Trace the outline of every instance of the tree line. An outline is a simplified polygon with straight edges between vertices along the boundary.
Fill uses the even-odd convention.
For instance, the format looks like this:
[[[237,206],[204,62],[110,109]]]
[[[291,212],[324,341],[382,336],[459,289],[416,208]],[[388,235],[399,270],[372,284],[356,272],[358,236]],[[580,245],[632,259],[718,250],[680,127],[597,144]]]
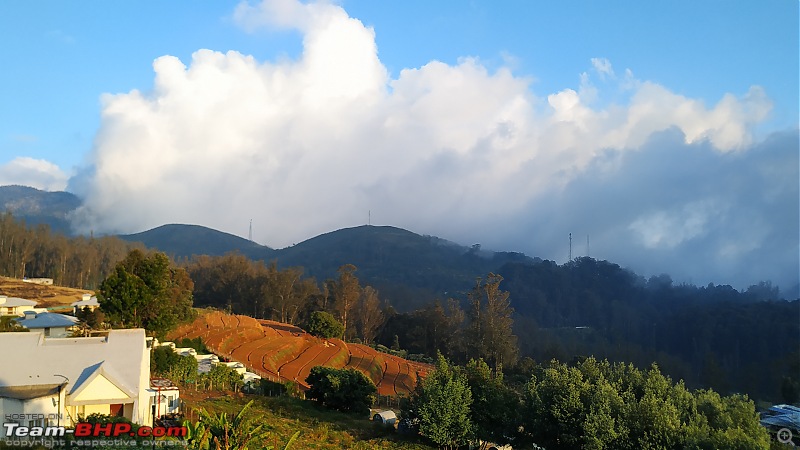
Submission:
[[[27,227],[24,221],[16,220],[11,213],[5,212],[0,217],[0,274],[18,279],[42,277],[54,279],[54,284],[84,289],[96,289],[114,268],[117,263],[133,248],[142,248],[141,244],[132,244],[115,237],[67,237],[62,234],[52,234],[48,225]]]

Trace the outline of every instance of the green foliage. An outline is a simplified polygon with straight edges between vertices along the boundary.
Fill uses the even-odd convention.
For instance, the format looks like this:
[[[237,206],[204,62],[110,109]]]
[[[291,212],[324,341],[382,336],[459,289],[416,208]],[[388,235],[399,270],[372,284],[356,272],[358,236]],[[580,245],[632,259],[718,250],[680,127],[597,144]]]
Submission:
[[[439,353],[435,370],[419,381],[417,388],[407,403],[403,406],[401,414],[404,422],[437,445],[449,449],[454,449],[466,444],[473,437],[474,427],[471,418],[472,394],[465,376],[457,372],[440,353]]]
[[[515,311],[515,333],[520,337],[521,353],[541,361],[553,359],[568,361],[575,355],[590,355],[615,361],[627,361],[644,368],[655,360],[663,372],[677,379],[683,379],[690,388],[710,387],[720,393],[745,392],[752,398],[774,402],[782,402],[781,389],[783,377],[800,375],[800,370],[791,368],[792,361],[800,361],[795,351],[800,347],[800,301],[777,301],[777,291],[766,282],[742,292],[725,285],[696,286],[674,283],[667,274],[646,279],[611,262],[582,257],[561,266],[549,260],[528,264],[513,263],[502,267],[498,272],[505,278],[500,286],[509,291]]]
[[[30,330],[24,327],[18,323],[15,319],[20,318],[17,316],[0,316],[0,332],[26,332]]]
[[[339,275],[337,279],[333,280],[327,280],[326,285],[328,291],[331,297],[331,303],[332,309],[343,327],[343,336],[350,338],[356,335],[353,324],[353,313],[361,296],[362,288],[358,279],[355,275],[357,268],[351,264],[346,264],[339,267],[338,271]]]
[[[306,394],[307,398],[318,401],[326,407],[345,412],[352,412],[362,415],[368,415],[370,407],[374,401],[377,390],[373,382],[362,373],[352,368],[344,369],[338,369],[327,367],[317,366],[312,368],[309,375],[305,381],[309,384],[310,388]]]
[[[518,355],[517,338],[513,333],[513,322],[512,315],[514,311],[510,306],[509,293],[501,290],[499,286],[504,277],[489,272],[485,280],[478,279],[472,290],[468,295],[471,307],[468,311],[469,321],[466,337],[467,354],[473,358],[481,358],[496,369],[505,365],[511,365],[515,363]]]
[[[303,268],[288,268],[279,270],[275,261],[266,266],[263,261],[254,261],[239,253],[230,253],[219,257],[203,256],[195,257],[191,263],[187,265],[187,270],[195,284],[194,296],[197,305],[208,306],[231,311],[236,314],[242,314],[294,324],[304,321],[308,305],[320,294],[316,281],[312,278],[302,278]]]
[[[288,387],[286,383],[281,383],[270,380],[266,378],[261,378],[258,385],[258,389],[262,395],[273,396],[278,396],[289,393]]]
[[[184,356],[176,354],[169,346],[160,346],[153,349],[151,355],[151,373],[171,379],[172,381],[186,383],[195,381],[197,377],[198,362],[193,356]]]
[[[720,397],[716,392],[704,390],[693,394],[685,388],[682,382],[674,383],[654,366],[644,372],[627,365],[615,364],[588,358],[573,368],[555,361],[546,367],[537,368],[527,386],[523,426],[529,440],[550,450],[579,448],[592,449],[719,449],[724,448],[769,449],[769,438],[765,429],[760,426],[753,402],[743,396]]]
[[[264,423],[256,425],[254,416],[248,417],[247,412],[254,402],[250,401],[234,416],[224,413],[212,414],[203,409],[199,410],[201,421],[193,425],[188,420],[184,423],[189,429],[188,448],[202,450],[211,448],[212,442],[215,449],[236,450],[247,450],[251,444],[256,448],[263,448],[263,442],[267,435]]]
[[[110,322],[127,327],[142,327],[162,337],[179,323],[193,317],[192,302],[193,283],[184,270],[172,267],[166,255],[162,253],[154,253],[147,255],[138,250],[133,250],[115,268],[113,272],[102,282],[97,296],[101,308]]]
[[[92,309],[86,306],[76,312],[76,317],[83,328],[94,329],[99,329],[105,319],[105,314],[98,308]]]
[[[344,332],[344,328],[342,324],[334,318],[332,314],[322,311],[313,311],[305,325],[305,330],[312,335],[324,338],[341,338]]]
[[[503,373],[499,371],[494,371],[482,360],[472,360],[463,368],[467,383],[472,394],[473,402],[470,409],[470,417],[474,426],[475,437],[483,441],[499,444],[513,444],[520,439],[518,430],[520,421],[521,404],[519,395],[504,383]]]
[[[223,364],[213,364],[209,372],[199,375],[198,381],[206,388],[210,390],[217,389],[217,390],[226,389],[237,391],[243,387],[243,375],[239,373],[234,369]]]
[[[193,339],[189,338],[185,338],[175,341],[176,347],[181,348],[191,348],[195,350],[199,354],[209,354],[210,352],[208,348],[205,345],[201,337],[199,336]]]
[[[292,443],[290,449],[305,450],[313,449],[322,450],[339,450],[343,449],[360,450],[434,450],[431,446],[422,443],[420,438],[399,433],[387,427],[377,427],[363,416],[340,412],[332,409],[321,407],[315,402],[287,396],[256,398],[249,412],[250,416],[257,417],[258,423],[264,423],[269,432],[265,445],[277,449],[283,449],[296,433],[301,432]],[[215,414],[222,412],[235,415],[250,399],[234,396],[226,396],[197,400],[200,404],[193,404],[193,400],[187,399],[190,407],[195,406],[195,410],[201,407]]]

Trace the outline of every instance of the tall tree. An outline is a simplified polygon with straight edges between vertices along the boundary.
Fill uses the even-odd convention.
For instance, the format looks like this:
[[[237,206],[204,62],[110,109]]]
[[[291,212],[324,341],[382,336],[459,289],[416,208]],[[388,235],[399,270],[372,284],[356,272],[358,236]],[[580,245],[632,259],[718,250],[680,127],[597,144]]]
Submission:
[[[339,277],[330,284],[330,289],[333,300],[333,309],[338,319],[343,325],[345,338],[351,337],[354,333],[354,329],[351,318],[351,313],[357,304],[361,294],[361,287],[358,279],[355,275],[356,267],[350,263],[342,266],[338,269]]]
[[[439,353],[435,370],[419,381],[415,392],[403,408],[402,417],[409,422],[412,427],[418,427],[418,432],[439,446],[448,449],[456,449],[468,443],[473,435],[473,424],[470,417],[470,408],[472,404],[472,395],[465,377],[452,367],[443,356]]]
[[[490,272],[485,280],[477,279],[472,291],[468,294],[470,303],[469,316],[469,323],[466,336],[468,355],[475,359],[482,358],[496,369],[504,364],[512,364],[516,361],[518,354],[517,339],[512,330],[513,322],[512,315],[514,309],[510,307],[509,293],[501,290],[499,286],[504,277]]]
[[[163,335],[178,323],[191,317],[192,313],[192,292],[193,284],[184,269],[173,267],[165,254],[161,253],[146,254],[138,250],[132,250],[124,260],[117,264],[113,273],[102,282],[98,294],[98,300],[101,308],[109,320],[123,326],[132,327],[142,327],[158,335]]]
[[[489,443],[505,445],[510,444],[515,444],[520,437],[518,432],[521,421],[519,414],[521,407],[520,398],[518,394],[505,384],[502,371],[494,371],[482,360],[470,360],[464,369],[467,382],[473,397],[470,416],[474,425],[475,436],[481,443],[480,447],[482,450],[488,448]]]
[[[362,291],[359,301],[358,306],[355,310],[355,317],[358,330],[362,340],[365,344],[369,344],[374,340],[379,328],[383,324],[385,319],[381,306],[377,291],[370,286],[366,286]]]

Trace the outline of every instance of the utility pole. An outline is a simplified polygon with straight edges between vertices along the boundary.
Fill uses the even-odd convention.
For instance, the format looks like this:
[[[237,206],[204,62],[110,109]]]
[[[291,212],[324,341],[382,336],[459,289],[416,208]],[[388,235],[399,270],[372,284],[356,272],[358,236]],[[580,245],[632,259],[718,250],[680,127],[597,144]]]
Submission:
[[[69,380],[66,376],[58,374],[54,374],[54,376],[60,377],[64,378],[65,381],[63,383],[59,384],[58,391],[58,401],[57,422],[57,426],[60,426],[61,408],[61,394],[65,385],[68,384]],[[47,426],[46,423],[45,426]]]

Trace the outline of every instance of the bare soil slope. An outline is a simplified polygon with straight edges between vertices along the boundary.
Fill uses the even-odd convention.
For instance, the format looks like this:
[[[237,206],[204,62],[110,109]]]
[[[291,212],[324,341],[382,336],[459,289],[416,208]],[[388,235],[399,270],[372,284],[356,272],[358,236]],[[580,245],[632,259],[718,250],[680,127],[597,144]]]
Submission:
[[[346,343],[338,339],[323,339],[312,336],[296,326],[267,320],[259,320],[239,315],[231,315],[216,311],[203,314],[191,324],[183,325],[168,336],[170,340],[201,337],[208,348],[220,356],[243,363],[251,371],[271,380],[280,382],[289,381],[296,382],[302,389],[307,389],[306,378],[314,366],[323,366],[339,368],[350,367],[361,371],[375,383],[380,395],[408,395],[415,386],[418,376],[423,376],[431,370],[430,366],[379,352],[367,346]]]

